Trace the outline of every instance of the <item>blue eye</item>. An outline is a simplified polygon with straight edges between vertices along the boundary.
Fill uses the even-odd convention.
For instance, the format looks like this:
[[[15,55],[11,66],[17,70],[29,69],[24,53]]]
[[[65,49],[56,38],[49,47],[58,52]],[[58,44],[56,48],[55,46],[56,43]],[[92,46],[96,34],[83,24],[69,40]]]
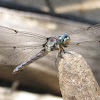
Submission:
[[[62,42],[63,40],[62,36],[60,35],[57,39],[58,42]]]
[[[57,43],[60,45],[58,46],[61,46],[67,47],[68,46],[70,41],[70,37],[66,34],[62,34],[64,35],[60,35],[57,39]]]

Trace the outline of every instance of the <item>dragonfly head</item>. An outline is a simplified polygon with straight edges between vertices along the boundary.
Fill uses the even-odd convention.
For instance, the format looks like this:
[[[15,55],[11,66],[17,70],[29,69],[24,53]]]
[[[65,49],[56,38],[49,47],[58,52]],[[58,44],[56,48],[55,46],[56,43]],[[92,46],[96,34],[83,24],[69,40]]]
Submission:
[[[69,43],[70,43],[70,39],[69,35],[65,34],[58,36],[57,41],[57,42],[60,47],[68,47]]]

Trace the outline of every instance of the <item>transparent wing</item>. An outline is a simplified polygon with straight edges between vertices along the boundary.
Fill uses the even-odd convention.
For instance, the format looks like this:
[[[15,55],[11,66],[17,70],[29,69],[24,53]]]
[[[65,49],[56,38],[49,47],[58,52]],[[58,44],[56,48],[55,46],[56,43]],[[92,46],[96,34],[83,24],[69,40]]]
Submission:
[[[21,64],[24,61],[28,59],[34,55],[35,54],[42,49],[43,49],[43,45],[46,41],[46,37],[45,37],[41,35],[32,33],[28,33],[22,32],[8,28],[0,26],[0,64],[15,65]]]
[[[38,53],[36,52],[38,52],[44,48],[41,46],[39,47],[23,47],[25,48],[21,47],[15,47],[17,48],[9,47],[5,47],[1,48],[0,46],[0,62],[1,64],[12,65],[16,65],[20,64],[28,59],[34,55]]]
[[[1,26],[0,27],[0,43],[9,43],[13,44],[18,43],[23,43],[23,44],[27,42],[33,42],[44,43],[44,41],[45,41],[47,37],[40,35],[40,34],[28,32],[20,31],[9,28]]]
[[[80,43],[87,41],[85,42],[92,41],[100,41],[100,24],[96,24],[98,25],[95,25],[91,27],[86,28],[78,30],[74,32],[70,33],[69,34],[71,38],[71,43],[77,43],[75,44]]]
[[[79,31],[75,33],[70,35],[71,41],[70,46],[68,46],[74,50],[78,50],[79,48],[83,49],[81,51],[85,49],[86,49],[87,53],[91,51],[91,49],[94,51],[98,50],[97,51],[97,52],[95,53],[100,54],[99,52],[100,48],[100,24],[98,24],[91,27],[87,27],[89,28],[84,29],[84,31],[80,30],[81,31],[77,30]]]
[[[77,31],[73,33],[70,34],[71,40],[71,42],[68,48],[66,49],[69,50],[74,51],[79,53],[87,60],[90,65],[91,66],[93,67],[98,66],[99,69],[100,61],[100,26],[99,24],[94,26],[93,26],[83,30],[82,32],[81,28],[79,32],[79,29],[77,33]]]

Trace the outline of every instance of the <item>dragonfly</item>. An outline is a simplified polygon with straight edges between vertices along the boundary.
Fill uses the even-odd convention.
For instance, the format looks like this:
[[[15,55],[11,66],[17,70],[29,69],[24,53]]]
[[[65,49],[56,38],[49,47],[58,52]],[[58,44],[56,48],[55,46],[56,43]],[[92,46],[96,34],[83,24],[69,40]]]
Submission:
[[[62,53],[65,53],[67,48],[77,51],[79,50],[82,54],[87,56],[88,54],[89,53],[84,53],[89,51],[91,57],[92,55],[93,57],[99,55],[97,58],[100,57],[100,52],[96,52],[96,53],[91,54],[91,50],[97,50],[99,51],[100,45],[100,24],[98,24],[91,27],[80,29],[74,32],[70,33],[63,34],[58,36],[52,36],[48,37],[35,33],[20,31],[10,28],[2,26],[0,26],[0,64],[11,65],[15,65],[17,66],[13,71],[12,73],[15,74],[18,72],[19,72],[24,69],[24,68],[27,64],[31,63],[36,60],[40,59],[41,57],[46,56],[49,52],[53,51],[58,50],[58,56],[62,56]],[[85,50],[85,52],[83,52],[83,50],[84,48]],[[85,48],[86,46],[90,49]]]

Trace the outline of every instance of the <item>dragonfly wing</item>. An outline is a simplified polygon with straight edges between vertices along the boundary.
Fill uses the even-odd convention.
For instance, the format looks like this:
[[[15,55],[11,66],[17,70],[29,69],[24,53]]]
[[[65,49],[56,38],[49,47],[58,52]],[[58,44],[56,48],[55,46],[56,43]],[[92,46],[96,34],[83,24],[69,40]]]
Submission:
[[[98,25],[95,25],[91,27],[89,27],[83,30],[79,29],[81,30],[75,31],[75,32],[70,34],[71,41],[72,43],[76,43],[77,45],[78,42],[82,42],[80,43],[87,41],[85,42],[90,41],[98,41],[96,40],[100,41],[100,24],[96,24]]]
[[[80,31],[77,32],[79,33],[72,34],[70,35],[71,39],[71,42],[68,48],[67,49],[67,50],[71,50],[79,53],[84,57],[92,68],[94,68],[94,65],[96,68],[96,65],[98,69],[99,68],[100,62],[100,25],[95,25],[97,26],[90,27],[83,31],[78,32]]]
[[[22,47],[17,47],[16,45],[16,48],[10,47],[1,47],[3,48],[0,47],[1,48],[0,51],[0,64],[11,65],[18,65],[22,63],[34,55],[38,53],[37,52],[41,50],[42,48],[43,50],[43,47],[39,45],[39,47],[32,47],[34,48],[30,47],[24,47],[26,48]]]
[[[24,43],[25,44],[27,42],[33,42],[31,43],[36,42],[41,43],[45,43],[47,37],[44,36],[39,34],[28,32],[20,31],[5,27],[1,26],[0,27],[0,44],[3,43],[5,44],[6,43],[9,45],[8,43],[12,44],[19,43]]]
[[[88,27],[86,30],[82,31],[79,32],[78,30],[78,33],[72,34],[70,35],[71,39],[71,42],[69,47],[74,50],[76,51],[80,48],[79,52],[80,51],[83,51],[85,48],[87,52],[85,53],[88,55],[87,53],[89,52],[93,54],[94,53],[90,51],[95,51],[96,53],[100,55],[99,51],[100,49],[100,24],[99,24],[91,27]],[[84,51],[83,53],[85,54]]]
[[[23,69],[24,69],[25,66],[24,65],[31,63],[31,62],[40,58],[46,55],[47,53],[43,50],[45,49],[41,49],[41,50],[36,52],[36,54],[33,54],[31,58],[29,58],[19,65],[14,69],[12,73],[15,74]]]
[[[0,27],[0,64],[15,65],[21,64],[24,61],[28,59],[33,55],[37,53],[39,50],[43,49],[43,45],[46,41],[46,37],[39,34],[31,33],[23,32],[8,28],[1,26]]]

